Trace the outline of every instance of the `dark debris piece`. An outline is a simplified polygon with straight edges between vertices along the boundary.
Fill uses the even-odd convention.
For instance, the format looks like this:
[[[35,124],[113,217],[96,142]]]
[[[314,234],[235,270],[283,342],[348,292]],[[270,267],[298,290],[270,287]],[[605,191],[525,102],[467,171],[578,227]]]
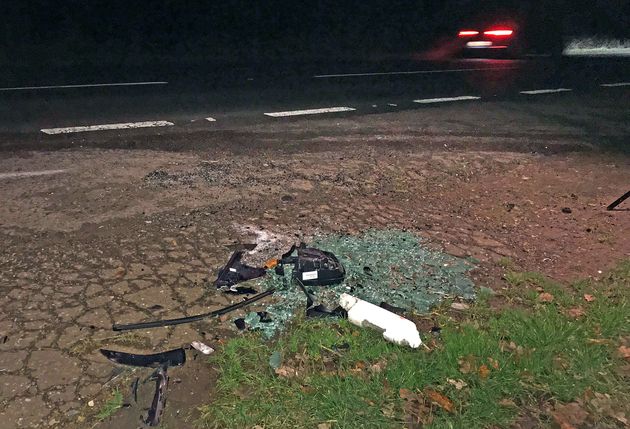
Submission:
[[[241,295],[242,294],[257,294],[258,292],[257,290],[251,287],[239,286],[234,286],[227,291],[228,293]]]
[[[350,349],[350,344],[346,342],[345,342],[338,344],[334,344],[331,348],[336,351],[338,352],[342,351],[346,351]]]
[[[314,306],[307,309],[306,312],[307,317],[316,318],[335,317],[339,318],[343,318],[347,317],[347,312],[343,308],[339,306],[331,310],[323,304],[318,305]]]
[[[393,313],[400,315],[404,314],[407,310],[404,308],[391,305],[384,301],[382,301],[379,306],[384,309]]]
[[[294,278],[294,267],[288,264],[278,269],[278,275],[271,274],[257,280],[257,286],[263,289],[276,287],[278,300],[267,305],[265,309],[274,320],[270,323],[255,323],[248,328],[260,331],[265,337],[270,338],[283,329],[294,316],[315,305],[323,304],[331,309],[337,307],[340,293],[351,293],[359,298],[377,305],[383,301],[393,306],[406,309],[410,312],[425,313],[444,299],[458,298],[472,301],[475,297],[474,285],[467,273],[475,266],[473,260],[460,259],[432,249],[419,237],[412,233],[398,230],[372,230],[359,235],[332,235],[320,237],[308,244],[331,252],[338,257],[345,269],[345,277],[342,283],[323,287],[306,285],[308,289],[306,294],[298,282],[286,280]]]
[[[124,365],[143,367],[150,367],[155,368],[167,366],[179,366],[184,364],[186,360],[185,350],[182,348],[181,348],[159,353],[146,355],[140,354],[136,354],[100,349],[101,353],[108,359],[113,362]]]
[[[616,207],[627,199],[630,198],[630,191],[629,191],[623,195],[612,203],[607,207],[607,210],[611,211],[615,209]]]
[[[131,386],[131,392],[134,399],[134,402],[137,403],[138,401],[138,393],[139,381],[139,377],[136,377],[132,383]]]
[[[152,427],[159,425],[161,417],[163,413],[166,401],[166,396],[169,378],[166,367],[159,367],[154,374],[156,384],[155,391],[151,407],[149,409],[147,418],[144,423]]]
[[[158,327],[179,325],[180,324],[196,322],[211,317],[220,316],[239,309],[258,301],[274,293],[276,289],[272,288],[261,293],[221,309],[207,313],[174,319],[170,319],[122,325],[113,325],[112,328],[115,331],[121,331],[153,328]]]
[[[432,335],[437,336],[439,336],[441,333],[441,328],[438,326],[433,326],[430,331]]]
[[[217,278],[213,284],[218,288],[235,290],[231,288],[238,283],[264,276],[266,272],[265,268],[251,267],[241,262],[244,252],[242,251],[235,251],[231,256],[226,265],[220,270]]]
[[[271,323],[272,321],[272,319],[267,311],[261,311],[256,313],[259,316],[261,324],[262,323]]]

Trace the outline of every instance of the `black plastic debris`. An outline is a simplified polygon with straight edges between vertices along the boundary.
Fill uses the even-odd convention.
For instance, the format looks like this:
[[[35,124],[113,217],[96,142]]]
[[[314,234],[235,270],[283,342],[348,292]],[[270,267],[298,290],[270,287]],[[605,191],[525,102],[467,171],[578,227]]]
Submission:
[[[131,393],[134,399],[134,402],[137,403],[138,401],[138,397],[139,377],[136,377],[132,383],[131,386]]]
[[[183,365],[186,361],[186,356],[184,348],[179,348],[163,352],[149,355],[128,353],[102,349],[99,351],[109,360],[116,363],[129,366],[157,368],[151,377],[156,382],[155,391],[151,406],[148,411],[147,417],[143,422],[149,426],[158,426],[165,407],[169,377],[167,371],[169,367],[174,367]],[[131,385],[131,389],[134,400],[137,404],[138,398],[138,394],[139,378],[136,378]]]
[[[234,321],[234,322],[236,326],[239,330],[245,330],[247,326],[245,321],[243,318],[239,318]]]
[[[350,344],[346,342],[342,342],[344,343],[336,344],[332,345],[331,349],[338,352],[342,351],[346,351],[350,349]]]
[[[122,325],[113,325],[112,329],[115,331],[119,331],[144,329],[167,326],[171,326],[199,321],[209,317],[214,317],[223,315],[246,306],[270,295],[275,292],[275,288],[272,288],[266,291],[239,302],[215,311],[198,315],[174,319],[170,319]]]
[[[242,251],[235,251],[231,256],[226,265],[219,271],[218,276],[214,284],[218,288],[231,290],[235,292],[237,291],[231,288],[238,283],[264,276],[266,272],[265,268],[251,267],[241,262],[244,252]]]
[[[292,246],[290,250],[283,254],[275,273],[279,275],[284,275],[284,265],[293,265],[292,273],[295,279],[300,281],[302,285],[309,286],[323,286],[341,283],[345,277],[345,269],[333,253],[314,248],[309,248],[303,243],[298,246]],[[297,257],[292,255],[297,249]]]
[[[255,294],[259,292],[255,289],[251,287],[239,286],[234,286],[231,288],[226,292],[233,294]]]
[[[166,400],[166,395],[168,387],[169,377],[167,371],[167,367],[159,367],[154,374],[156,386],[155,387],[155,391],[151,406],[149,409],[145,424],[152,427],[159,425],[165,406]]]
[[[330,309],[323,304],[319,304],[311,307],[306,310],[307,317],[316,318],[335,317],[339,318],[343,318],[347,317],[347,312],[343,308],[339,306],[333,309]]]
[[[124,365],[140,367],[148,367],[155,368],[167,366],[179,366],[184,364],[186,360],[185,352],[183,348],[179,348],[173,350],[149,355],[128,353],[103,349],[100,350],[103,355],[108,359],[113,362]]]
[[[403,308],[391,305],[386,302],[382,301],[379,306],[384,309],[396,314],[400,315],[404,314],[407,310]]]
[[[613,210],[619,205],[627,199],[630,198],[630,191],[629,191],[623,195],[619,198],[610,204],[607,208],[607,210],[611,211]]]
[[[267,311],[261,311],[256,313],[259,316],[261,324],[262,323],[271,323],[272,321],[272,319]]]

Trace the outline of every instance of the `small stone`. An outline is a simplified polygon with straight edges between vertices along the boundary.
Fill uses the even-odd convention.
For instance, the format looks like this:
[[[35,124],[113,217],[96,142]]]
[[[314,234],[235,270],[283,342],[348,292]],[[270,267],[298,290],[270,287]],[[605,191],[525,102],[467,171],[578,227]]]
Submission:
[[[89,408],[90,407],[94,407],[95,403],[94,400],[90,400],[88,403]]]
[[[565,207],[561,209],[562,213],[568,214],[572,213],[572,209],[568,207]]]

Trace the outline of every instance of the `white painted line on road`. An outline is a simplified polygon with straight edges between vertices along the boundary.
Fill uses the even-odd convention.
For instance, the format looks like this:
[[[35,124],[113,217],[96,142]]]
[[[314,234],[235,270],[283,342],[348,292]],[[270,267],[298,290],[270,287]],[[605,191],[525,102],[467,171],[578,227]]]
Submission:
[[[534,90],[522,91],[520,92],[521,94],[532,95],[547,94],[554,93],[566,92],[570,92],[573,90],[571,89],[563,88],[560,88],[556,89],[548,89]]]
[[[414,103],[427,104],[439,103],[446,102],[465,101],[470,100],[477,100],[481,98],[476,96],[460,96],[456,97],[438,98],[412,100]]]
[[[59,134],[74,133],[109,130],[142,128],[157,127],[174,126],[174,123],[166,121],[144,121],[146,122],[124,123],[107,124],[87,126],[69,127],[44,129],[40,130],[44,133],[50,135]]]
[[[293,116],[310,115],[341,112],[353,111],[357,109],[349,107],[328,107],[330,108],[309,109],[303,110],[287,111],[277,112],[263,113],[266,115],[272,117],[286,117]]]
[[[52,89],[62,89],[83,88],[106,87],[131,86],[163,85],[169,84],[165,81],[152,81],[150,82],[130,82],[114,83],[92,84],[63,85],[39,86],[11,87],[4,88],[0,88],[0,91],[14,91],[29,90]]]
[[[620,83],[615,83],[601,84],[602,87],[619,87],[630,86],[630,82],[618,82]]]
[[[404,75],[427,74],[451,73],[477,71],[502,70],[511,70],[519,68],[517,67],[487,67],[483,68],[471,68],[457,69],[435,70],[402,71],[388,72],[378,72],[358,73],[336,74],[325,74],[312,76],[314,78],[326,78],[349,77],[385,76],[390,75]]]
[[[4,173],[0,173],[0,179],[17,178],[30,177],[59,174],[67,171],[65,170],[45,170],[41,171],[22,172]]]
[[[211,117],[207,117],[206,119],[205,117],[206,121],[211,122],[216,122],[216,119],[215,119]]]

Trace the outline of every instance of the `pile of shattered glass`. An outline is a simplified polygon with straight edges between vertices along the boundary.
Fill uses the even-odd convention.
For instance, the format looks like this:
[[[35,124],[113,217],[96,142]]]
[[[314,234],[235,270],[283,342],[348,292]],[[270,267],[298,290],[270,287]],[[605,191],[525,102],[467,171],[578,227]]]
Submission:
[[[333,253],[345,267],[346,274],[343,282],[335,285],[305,287],[316,302],[332,309],[337,307],[340,294],[347,293],[377,305],[383,303],[423,314],[444,299],[456,297],[467,300],[475,299],[474,284],[466,275],[475,266],[470,262],[423,246],[420,238],[410,233],[396,230],[372,230],[357,236],[331,235],[318,238],[308,245]],[[276,288],[274,303],[266,305],[267,317],[262,319],[258,313],[250,312],[244,320],[249,329],[261,331],[264,336],[269,337],[282,330],[290,319],[307,308],[307,297],[296,281],[291,281],[291,270],[287,265],[284,276],[276,274],[271,269],[266,276],[256,280],[262,290]]]

